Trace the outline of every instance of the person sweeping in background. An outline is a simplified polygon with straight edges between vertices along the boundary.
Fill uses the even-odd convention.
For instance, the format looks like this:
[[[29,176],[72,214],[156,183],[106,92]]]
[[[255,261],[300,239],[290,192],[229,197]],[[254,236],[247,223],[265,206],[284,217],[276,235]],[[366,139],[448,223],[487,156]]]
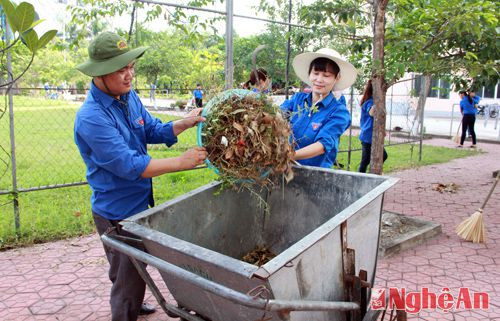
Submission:
[[[460,109],[463,116],[462,121],[462,133],[460,143],[457,147],[463,147],[464,142],[468,131],[469,130],[472,137],[472,143],[471,148],[476,148],[476,136],[474,126],[476,118],[477,110],[474,105],[474,99],[465,91],[460,91],[459,95],[461,99],[460,104]]]
[[[361,106],[361,115],[360,126],[361,130],[359,135],[359,139],[362,145],[362,153],[361,162],[359,168],[359,172],[365,173],[369,164],[371,160],[371,150],[372,142],[373,124],[374,118],[373,118],[375,106],[373,106],[373,89],[371,80],[368,80],[364,90],[362,98],[360,102]],[[383,163],[389,157],[384,147],[383,154]]]
[[[337,51],[327,48],[323,48],[316,52],[303,53],[295,57],[293,61],[293,68],[300,80],[311,86],[312,92],[308,93],[299,92],[283,103],[281,107],[284,114],[289,120],[292,128],[295,145],[295,152],[294,159],[303,165],[331,168],[335,161],[339,147],[340,136],[350,126],[351,117],[345,103],[345,99],[336,99],[331,91],[339,91],[350,87],[356,80],[357,72],[353,65],[340,56]]]

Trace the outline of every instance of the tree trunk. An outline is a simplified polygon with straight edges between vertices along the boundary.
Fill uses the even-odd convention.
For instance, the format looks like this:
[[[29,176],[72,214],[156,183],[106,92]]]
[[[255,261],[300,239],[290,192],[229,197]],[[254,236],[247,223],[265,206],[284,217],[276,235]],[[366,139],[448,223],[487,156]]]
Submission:
[[[386,101],[387,83],[385,78],[384,61],[385,20],[385,13],[388,0],[373,0],[374,13],[373,42],[373,55],[372,78],[374,106],[375,106],[374,115],[374,121],[371,153],[370,172],[377,174],[382,174],[383,168],[383,152],[385,135],[386,115]]]
[[[413,136],[417,136],[419,132],[421,125],[422,121],[421,116],[423,107],[424,108],[426,101],[426,99],[429,93],[431,84],[431,77],[428,75],[424,75],[422,79],[421,90],[420,89],[419,97],[414,119],[412,125],[412,134]],[[414,125],[419,124],[419,127]]]

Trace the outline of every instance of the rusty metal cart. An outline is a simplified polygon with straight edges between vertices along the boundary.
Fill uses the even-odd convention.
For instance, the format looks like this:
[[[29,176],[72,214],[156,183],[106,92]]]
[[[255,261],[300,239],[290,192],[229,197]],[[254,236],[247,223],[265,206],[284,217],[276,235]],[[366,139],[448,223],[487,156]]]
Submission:
[[[124,229],[139,236],[141,240],[135,241],[108,234],[101,236],[105,244],[130,256],[165,312],[185,320],[202,321],[242,321],[265,320],[317,321],[336,320],[375,320],[377,313],[368,309],[370,289],[375,277],[382,206],[384,192],[397,182],[395,178],[302,166],[295,169],[295,177],[290,183],[255,192],[221,187],[221,183],[215,182],[194,190],[163,204],[140,213],[121,223]],[[277,256],[260,267],[241,261],[242,257],[257,246],[268,246]],[[179,306],[168,304],[139,260],[158,269],[170,292]]]

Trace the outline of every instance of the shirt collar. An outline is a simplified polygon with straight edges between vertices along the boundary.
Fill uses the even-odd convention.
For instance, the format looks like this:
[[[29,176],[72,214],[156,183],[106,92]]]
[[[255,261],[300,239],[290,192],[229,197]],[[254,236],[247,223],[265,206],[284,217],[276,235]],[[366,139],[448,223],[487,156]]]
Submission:
[[[95,100],[96,100],[100,101],[103,107],[108,108],[110,107],[115,100],[115,98],[110,96],[101,90],[95,85],[93,79],[91,82],[91,86],[90,91]]]
[[[108,108],[115,102],[118,102],[118,100],[104,92],[95,85],[93,79],[91,82],[91,86],[90,91],[95,100],[96,100],[100,101],[103,107]],[[124,101],[128,101],[128,99],[129,93],[120,96],[120,100]]]
[[[318,103],[319,107],[324,106],[322,107],[330,105],[333,102],[331,101],[337,102],[337,100],[334,96],[332,92],[330,92],[323,100]],[[312,97],[313,93],[311,91],[306,98],[307,101],[309,106],[313,105],[312,104]]]

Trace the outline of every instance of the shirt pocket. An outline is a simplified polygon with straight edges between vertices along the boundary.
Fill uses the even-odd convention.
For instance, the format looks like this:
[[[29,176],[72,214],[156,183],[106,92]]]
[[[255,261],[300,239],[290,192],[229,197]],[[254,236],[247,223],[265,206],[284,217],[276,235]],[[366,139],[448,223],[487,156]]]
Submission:
[[[145,144],[146,140],[145,127],[145,122],[142,116],[138,115],[139,116],[134,117],[132,121],[132,128],[133,134],[137,136],[139,138],[140,142]]]

